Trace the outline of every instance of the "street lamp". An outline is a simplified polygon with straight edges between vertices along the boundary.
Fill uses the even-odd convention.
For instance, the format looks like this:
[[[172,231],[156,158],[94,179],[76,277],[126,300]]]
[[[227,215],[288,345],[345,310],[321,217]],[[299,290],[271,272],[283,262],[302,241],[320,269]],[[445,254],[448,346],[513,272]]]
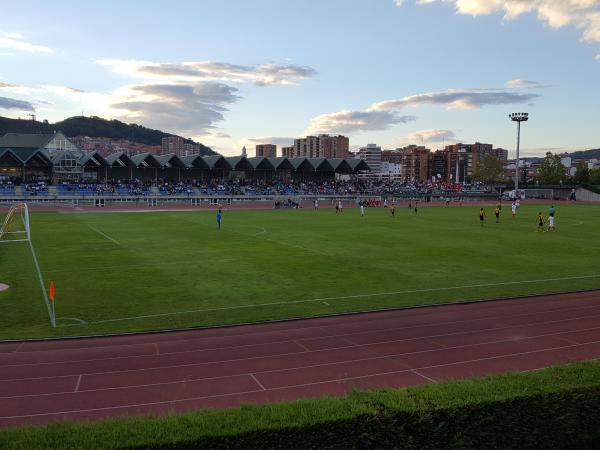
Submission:
[[[512,113],[508,115],[512,121],[517,122],[517,139],[516,158],[515,181],[515,197],[517,196],[519,175],[519,161],[520,139],[520,130],[521,122],[528,121],[528,113]]]

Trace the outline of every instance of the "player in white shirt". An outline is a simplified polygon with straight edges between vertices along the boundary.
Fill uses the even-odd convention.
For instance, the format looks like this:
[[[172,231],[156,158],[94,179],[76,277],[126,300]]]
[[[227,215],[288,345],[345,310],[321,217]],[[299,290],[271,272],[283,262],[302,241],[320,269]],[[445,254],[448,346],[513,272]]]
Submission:
[[[516,217],[517,205],[515,201],[513,201],[511,207],[512,218],[515,219]]]

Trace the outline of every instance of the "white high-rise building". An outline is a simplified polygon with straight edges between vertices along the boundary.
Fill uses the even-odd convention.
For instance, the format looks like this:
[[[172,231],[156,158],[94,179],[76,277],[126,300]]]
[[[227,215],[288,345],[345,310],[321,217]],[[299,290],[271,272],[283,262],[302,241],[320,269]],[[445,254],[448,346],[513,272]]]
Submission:
[[[382,152],[381,148],[375,144],[368,144],[367,146],[359,149],[359,158],[365,160],[371,169],[371,173],[377,173],[381,172],[382,158]]]

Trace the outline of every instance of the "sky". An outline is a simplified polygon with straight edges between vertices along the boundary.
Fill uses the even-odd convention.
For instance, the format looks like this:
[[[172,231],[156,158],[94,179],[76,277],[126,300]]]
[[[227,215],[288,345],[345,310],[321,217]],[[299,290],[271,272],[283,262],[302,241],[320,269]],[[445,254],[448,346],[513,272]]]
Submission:
[[[437,149],[451,143],[485,142],[514,151],[517,127],[507,118],[510,112],[529,112],[530,120],[522,126],[521,149],[524,156],[600,147],[600,0],[261,0],[179,1],[31,1],[24,3],[2,0],[0,28],[0,116],[25,118],[29,114],[54,122],[80,114],[121,120],[192,138],[226,155],[238,155],[245,144],[252,156],[255,143],[291,144],[294,137],[320,133],[349,135],[352,150],[372,142],[389,149],[416,143]]]

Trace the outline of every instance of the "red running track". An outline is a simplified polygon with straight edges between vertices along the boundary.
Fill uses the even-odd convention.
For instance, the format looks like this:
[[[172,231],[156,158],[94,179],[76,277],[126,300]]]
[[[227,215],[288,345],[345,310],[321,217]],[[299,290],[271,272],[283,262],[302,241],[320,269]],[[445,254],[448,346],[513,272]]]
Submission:
[[[551,365],[600,357],[600,291],[587,292],[465,304],[461,304],[211,329],[61,340],[0,343],[0,427],[39,424],[63,420],[93,420],[117,415],[162,414],[212,407],[220,408],[252,403],[273,402],[325,395],[341,395],[354,388],[401,387],[455,378],[472,377],[501,372],[534,370]]]

